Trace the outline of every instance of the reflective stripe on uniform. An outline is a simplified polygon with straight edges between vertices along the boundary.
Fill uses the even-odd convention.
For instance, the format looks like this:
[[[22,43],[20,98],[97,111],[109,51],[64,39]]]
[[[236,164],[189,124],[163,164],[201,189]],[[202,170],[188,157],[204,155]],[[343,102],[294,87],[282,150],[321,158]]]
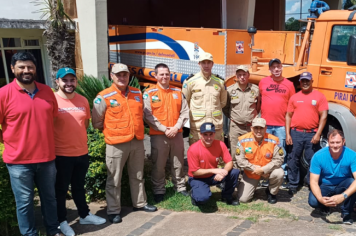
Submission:
[[[219,116],[223,113],[220,111],[215,111],[211,114],[213,114],[213,116]]]
[[[278,143],[274,140],[272,139],[264,139],[264,141],[269,142],[276,144]]]
[[[106,98],[114,95],[118,93],[115,91],[112,92],[104,95],[103,94],[103,98]]]
[[[211,79],[213,79],[215,81],[220,83],[221,84],[224,82],[220,79],[212,75],[211,74]]]
[[[130,90],[131,93],[135,93],[140,94],[142,92],[134,90]]]
[[[204,117],[205,116],[205,112],[192,112],[192,115],[196,117]]]
[[[243,139],[239,142],[241,143],[248,142],[255,140],[252,138],[245,138],[247,139]]]
[[[152,89],[146,92],[149,93],[154,92],[159,90],[156,88],[157,89]]]
[[[202,77],[200,75],[199,77],[191,79],[192,80],[188,81],[188,84],[190,84],[196,80]]]

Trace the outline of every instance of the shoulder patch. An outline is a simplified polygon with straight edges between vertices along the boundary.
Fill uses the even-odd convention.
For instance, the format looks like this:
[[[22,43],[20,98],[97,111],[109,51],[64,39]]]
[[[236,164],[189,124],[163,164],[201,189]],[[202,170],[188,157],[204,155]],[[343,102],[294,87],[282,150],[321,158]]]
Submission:
[[[116,94],[117,94],[117,91],[112,91],[114,92],[111,92],[107,94],[103,95],[103,98],[107,98]]]
[[[184,83],[183,86],[183,88],[187,88],[187,83]]]
[[[236,155],[240,155],[240,149],[241,148],[237,147],[235,153],[236,151]]]
[[[147,93],[151,93],[159,90],[156,88],[148,91],[147,92]]]
[[[146,92],[143,96],[143,98],[145,101],[148,97],[148,94]]]
[[[280,156],[284,156],[284,151],[282,147],[280,147],[278,151],[278,152]]]
[[[100,104],[101,102],[101,98],[97,97],[94,101],[95,104]]]
[[[134,90],[130,90],[131,93],[140,94],[142,92],[140,91]]]

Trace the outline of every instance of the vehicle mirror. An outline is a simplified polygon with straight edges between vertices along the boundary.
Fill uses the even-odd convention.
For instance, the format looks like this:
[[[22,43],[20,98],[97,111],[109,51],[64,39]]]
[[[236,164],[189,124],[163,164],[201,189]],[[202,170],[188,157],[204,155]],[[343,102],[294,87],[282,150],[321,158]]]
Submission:
[[[349,39],[347,53],[347,64],[350,65],[356,65],[356,52],[355,54],[356,48],[356,35],[351,35]]]

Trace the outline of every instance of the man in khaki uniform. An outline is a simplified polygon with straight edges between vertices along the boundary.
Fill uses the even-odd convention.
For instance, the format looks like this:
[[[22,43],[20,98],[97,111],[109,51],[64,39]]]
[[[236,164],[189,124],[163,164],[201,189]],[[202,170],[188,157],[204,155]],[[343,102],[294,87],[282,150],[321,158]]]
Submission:
[[[269,187],[266,188],[266,192],[268,203],[273,204],[277,202],[276,194],[278,193],[279,188],[283,181],[284,172],[281,166],[284,159],[284,153],[283,149],[279,143],[279,140],[276,136],[266,133],[266,119],[256,117],[252,122],[252,130],[253,131],[239,137],[238,139],[236,151],[236,158],[238,166],[244,169],[244,173],[241,181],[238,187],[238,197],[239,201],[244,203],[251,200],[261,177],[269,180]]]
[[[235,154],[236,146],[238,141],[238,137],[251,131],[252,120],[256,117],[260,110],[260,95],[258,86],[249,82],[250,75],[247,66],[239,65],[236,70],[236,83],[232,85],[227,88],[227,104],[223,109],[224,115],[230,119],[230,128],[229,135],[231,156],[233,157],[234,168],[238,168],[235,157],[234,152]]]
[[[102,130],[105,138],[106,146],[106,158],[107,176],[106,189],[107,211],[109,221],[113,223],[119,223],[122,221],[120,216],[121,206],[121,183],[122,171],[125,164],[127,162],[132,202],[134,211],[142,210],[148,212],[152,212],[158,209],[154,206],[148,205],[144,185],[143,173],[144,163],[144,147],[143,142],[144,136],[143,113],[143,103],[141,93],[139,89],[128,86],[129,80],[129,71],[126,65],[120,63],[114,65],[110,75],[114,83],[108,88],[100,92],[95,99],[93,104],[92,119],[93,127]]]
[[[186,98],[190,109],[190,127],[189,144],[191,145],[200,139],[200,135],[199,133],[200,127],[203,123],[210,122],[214,124],[216,129],[216,134],[215,138],[220,141],[224,141],[223,132],[223,119],[222,108],[226,105],[227,95],[223,80],[211,73],[214,64],[213,57],[210,53],[204,53],[200,55],[199,64],[201,71],[183,83],[183,87],[182,91]]]
[[[145,92],[143,96],[144,102],[144,119],[150,127],[151,147],[151,154],[153,165],[151,177],[154,195],[154,200],[158,203],[163,201],[165,192],[165,168],[168,157],[171,164],[172,181],[177,192],[185,196],[189,195],[186,190],[184,168],[184,145],[183,141],[182,128],[184,124],[189,118],[189,109],[186,101],[180,89],[169,85],[170,79],[170,70],[166,64],[161,63],[156,65],[155,70],[155,77],[157,80],[157,85],[150,86]]]

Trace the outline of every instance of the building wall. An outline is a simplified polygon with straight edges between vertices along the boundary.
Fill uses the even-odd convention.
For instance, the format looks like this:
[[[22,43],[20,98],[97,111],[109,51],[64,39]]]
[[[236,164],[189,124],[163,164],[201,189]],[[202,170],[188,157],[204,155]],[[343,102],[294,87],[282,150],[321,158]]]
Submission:
[[[285,19],[285,0],[256,0],[255,13],[254,22],[254,26],[259,30],[284,30]]]
[[[254,24],[255,6],[256,0],[226,0],[227,27],[225,28],[232,29],[246,29],[250,26],[253,26]]]

